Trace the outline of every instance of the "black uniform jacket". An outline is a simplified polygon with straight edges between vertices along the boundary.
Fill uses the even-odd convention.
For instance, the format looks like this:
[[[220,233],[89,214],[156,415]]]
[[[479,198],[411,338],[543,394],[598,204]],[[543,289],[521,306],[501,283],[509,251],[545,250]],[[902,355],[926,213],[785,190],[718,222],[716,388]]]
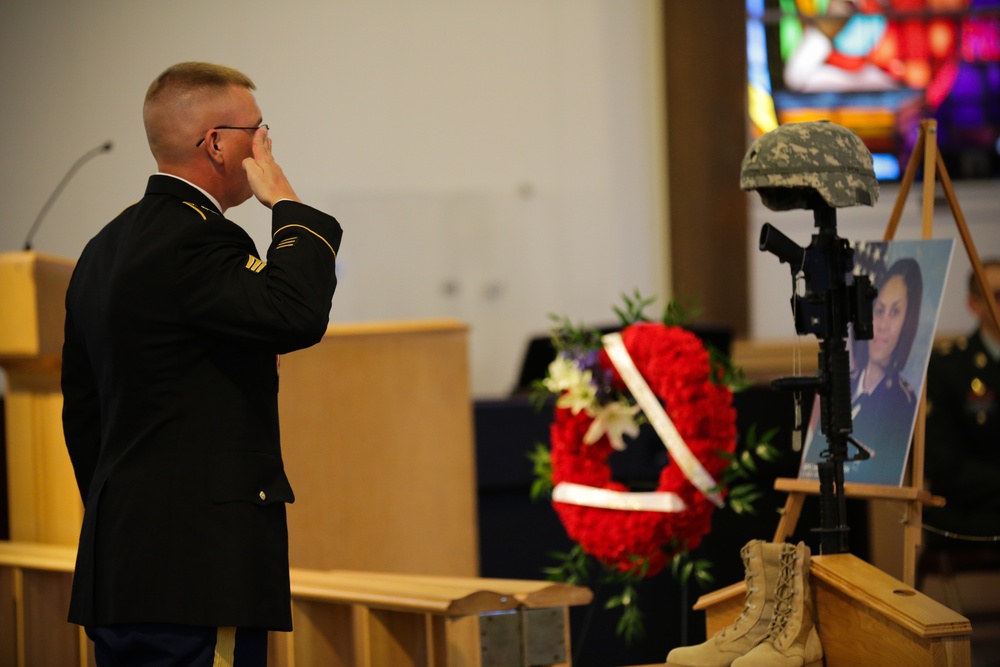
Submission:
[[[992,358],[984,345],[981,331],[977,331],[972,337],[960,339],[947,350],[931,354],[928,373],[928,412],[926,424],[926,475],[930,480],[933,493],[944,496],[948,503],[942,508],[925,507],[924,518],[934,527],[963,535],[978,536],[994,536],[1000,534],[1000,495],[996,492],[1000,479],[1000,361]],[[965,542],[951,540],[946,542],[951,548],[983,546],[983,542]],[[927,533],[929,544],[940,542],[936,533]]]
[[[201,192],[178,179],[158,174],[150,178],[144,198],[109,223],[84,249],[68,288],[62,380],[65,436],[85,510],[68,619],[83,625],[150,622],[291,629],[285,504],[293,501],[293,492],[284,473],[279,442],[276,355],[316,344],[326,331],[335,285],[335,259],[343,231],[334,218],[298,202],[282,201],[273,206],[272,237],[266,263],[256,256],[255,244],[243,229],[224,218]]]

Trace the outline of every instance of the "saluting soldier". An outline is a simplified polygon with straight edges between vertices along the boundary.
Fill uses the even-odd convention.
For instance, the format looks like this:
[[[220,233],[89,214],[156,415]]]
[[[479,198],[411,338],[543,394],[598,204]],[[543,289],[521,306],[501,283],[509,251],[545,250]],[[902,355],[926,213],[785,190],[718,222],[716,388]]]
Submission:
[[[926,428],[926,471],[933,493],[946,497],[947,505],[941,508],[926,507],[924,516],[928,529],[926,544],[954,549],[978,548],[991,543],[1000,548],[1000,521],[1000,495],[996,492],[1000,477],[1000,335],[978,282],[972,273],[968,285],[968,306],[979,322],[975,332],[932,354],[928,372],[928,404]],[[983,262],[986,280],[995,300],[1000,301],[1000,257]]]
[[[65,437],[85,508],[68,620],[86,627],[100,665],[265,666],[267,630],[291,630],[286,505],[294,500],[279,449],[276,355],[316,344],[327,330],[342,230],[335,218],[301,203],[272,155],[271,142],[248,77],[231,68],[205,63],[182,63],[166,69],[149,87],[142,110],[146,132],[159,172],[150,178],[143,198],[118,215],[86,245],[68,287],[62,378]],[[223,214],[253,196],[272,211],[272,239],[264,260],[246,232]]]

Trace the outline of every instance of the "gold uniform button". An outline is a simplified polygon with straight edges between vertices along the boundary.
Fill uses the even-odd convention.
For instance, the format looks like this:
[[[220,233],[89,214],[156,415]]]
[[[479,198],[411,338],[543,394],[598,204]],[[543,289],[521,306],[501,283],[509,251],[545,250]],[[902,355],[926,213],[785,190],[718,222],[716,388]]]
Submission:
[[[259,492],[259,496],[262,501],[265,501],[266,499],[266,494],[263,490]]]

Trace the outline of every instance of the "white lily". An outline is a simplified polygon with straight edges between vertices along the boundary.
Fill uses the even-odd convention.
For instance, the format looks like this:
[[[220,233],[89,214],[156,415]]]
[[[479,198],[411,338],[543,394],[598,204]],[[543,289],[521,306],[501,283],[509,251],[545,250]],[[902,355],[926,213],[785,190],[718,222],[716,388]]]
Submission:
[[[543,381],[544,386],[552,393],[558,394],[577,384],[582,373],[578,366],[566,356],[559,355],[549,364],[548,371],[548,375]]]
[[[591,370],[582,370],[570,359],[561,355],[550,363],[548,377],[542,382],[549,391],[560,395],[556,403],[558,407],[570,408],[575,415],[582,410],[588,410],[596,400],[596,388],[593,382],[593,376]]]
[[[628,405],[622,402],[616,401],[602,406],[591,413],[594,419],[584,437],[584,443],[590,445],[595,443],[606,434],[613,448],[618,451],[625,450],[624,434],[634,438],[638,436],[640,429],[635,417],[641,409],[636,405]]]

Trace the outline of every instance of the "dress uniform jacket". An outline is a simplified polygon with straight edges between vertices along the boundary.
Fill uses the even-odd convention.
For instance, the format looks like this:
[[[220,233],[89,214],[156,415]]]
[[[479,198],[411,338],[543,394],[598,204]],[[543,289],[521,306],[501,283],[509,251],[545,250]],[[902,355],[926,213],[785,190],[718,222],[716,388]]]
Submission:
[[[303,204],[285,200],[272,206],[272,241],[264,263],[246,231],[225,218],[198,189],[177,178],[157,174],[150,178],[144,198],[118,215],[86,246],[74,271],[67,294],[62,383],[66,442],[85,509],[70,605],[69,621],[84,625],[151,622],[289,630],[291,626],[285,505],[295,499],[283,469],[279,440],[277,355],[316,344],[326,331],[335,285],[335,260],[342,233],[336,219]]]
[[[897,372],[892,372],[884,377],[869,394],[857,394],[861,375],[858,371],[851,374],[852,416],[852,437],[862,444],[870,452],[870,458],[858,461],[850,461],[844,464],[844,478],[846,482],[875,484],[898,485],[902,479],[908,453],[909,437],[917,404],[917,396],[905,378]],[[829,447],[827,438],[817,430],[808,452],[807,463],[818,464],[821,459],[821,453]],[[847,454],[853,456],[858,452],[853,445],[849,445]]]
[[[947,350],[932,354],[928,372],[928,404],[925,469],[933,493],[946,497],[947,505],[942,508],[925,507],[925,519],[934,527],[961,535],[988,536],[1000,534],[1000,496],[996,493],[1000,480],[1000,361],[990,356],[983,344],[982,334],[978,332],[971,337],[960,339]],[[927,541],[936,542],[938,536],[930,534]],[[950,547],[960,546],[959,542],[949,541]]]

